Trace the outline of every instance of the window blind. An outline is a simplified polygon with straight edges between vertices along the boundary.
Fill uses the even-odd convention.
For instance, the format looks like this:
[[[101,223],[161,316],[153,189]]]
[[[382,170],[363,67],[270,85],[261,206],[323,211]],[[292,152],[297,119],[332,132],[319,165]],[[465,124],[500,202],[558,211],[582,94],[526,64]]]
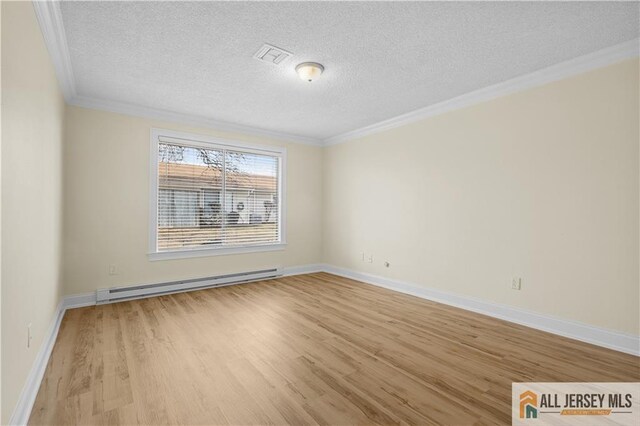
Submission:
[[[202,145],[160,140],[158,145],[157,172],[157,252],[227,247],[235,247],[276,244],[281,240],[280,220],[280,156],[233,148],[219,147],[206,147]]]

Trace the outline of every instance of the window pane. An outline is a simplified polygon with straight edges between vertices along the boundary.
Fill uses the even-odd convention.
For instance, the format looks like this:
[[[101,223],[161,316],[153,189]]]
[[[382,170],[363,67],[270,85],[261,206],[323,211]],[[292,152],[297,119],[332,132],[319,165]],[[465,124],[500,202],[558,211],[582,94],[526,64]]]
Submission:
[[[279,158],[271,156],[231,151],[226,151],[226,195],[224,208],[227,216],[225,232],[225,242],[230,245],[242,245],[273,242],[279,241],[277,204],[278,196],[278,182]]]
[[[171,226],[172,222],[172,191],[168,189],[160,189],[158,196],[158,226],[162,227],[166,227]]]
[[[280,242],[279,200],[280,158],[276,156],[252,153],[239,150],[212,149],[180,144],[160,142],[158,151],[157,236],[157,250],[161,251],[212,247],[247,246]]]
[[[203,198],[202,199],[203,216],[201,220],[201,225],[209,225],[220,224],[222,219],[221,195],[221,191],[215,190],[205,189],[202,194]]]
[[[221,243],[220,214],[215,215],[215,195],[222,192],[224,152],[223,151],[170,144],[160,143],[158,153],[158,230],[157,247],[159,251],[198,247]]]

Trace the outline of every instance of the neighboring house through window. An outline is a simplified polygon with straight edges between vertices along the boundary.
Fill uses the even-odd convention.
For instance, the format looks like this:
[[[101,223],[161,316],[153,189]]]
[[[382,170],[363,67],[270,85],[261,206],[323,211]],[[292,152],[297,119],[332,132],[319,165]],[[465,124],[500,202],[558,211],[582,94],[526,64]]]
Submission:
[[[285,153],[283,148],[249,146],[241,143],[163,130],[153,129],[151,139],[151,171],[150,258],[157,259],[197,256],[280,249],[285,242],[284,237],[283,214],[284,196],[283,189]]]

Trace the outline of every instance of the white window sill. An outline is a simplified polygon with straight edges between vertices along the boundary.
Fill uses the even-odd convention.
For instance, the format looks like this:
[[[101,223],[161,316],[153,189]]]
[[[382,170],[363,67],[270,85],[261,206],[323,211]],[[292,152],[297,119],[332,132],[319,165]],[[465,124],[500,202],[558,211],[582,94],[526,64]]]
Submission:
[[[168,251],[148,253],[147,255],[150,261],[154,261],[178,259],[215,256],[237,254],[261,252],[285,250],[286,243],[277,243],[279,244],[257,245],[249,246],[212,248],[200,249],[187,249],[172,251]]]

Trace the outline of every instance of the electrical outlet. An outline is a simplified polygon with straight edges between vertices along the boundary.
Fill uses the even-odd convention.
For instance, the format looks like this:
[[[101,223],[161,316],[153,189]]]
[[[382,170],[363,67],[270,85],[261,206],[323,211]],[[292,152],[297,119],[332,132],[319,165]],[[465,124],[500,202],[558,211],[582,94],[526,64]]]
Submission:
[[[27,327],[27,348],[30,348],[32,339],[32,336],[31,331],[32,323],[29,323]]]
[[[517,277],[512,279],[512,287],[510,287],[514,290],[521,290],[522,279],[519,277]]]
[[[117,265],[115,264],[110,264],[109,267],[108,272],[109,270],[109,275],[117,275],[118,273]]]
[[[373,263],[373,255],[368,255],[367,260],[368,263]]]
[[[390,263],[387,261],[385,261],[384,264],[385,267],[388,268],[390,267]]]

